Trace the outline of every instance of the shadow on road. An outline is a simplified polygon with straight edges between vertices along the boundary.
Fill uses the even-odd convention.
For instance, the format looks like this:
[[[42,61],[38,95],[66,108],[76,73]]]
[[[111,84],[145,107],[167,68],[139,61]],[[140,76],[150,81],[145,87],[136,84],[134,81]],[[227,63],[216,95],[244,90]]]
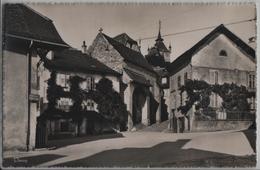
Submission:
[[[115,133],[113,134],[106,134],[93,136],[77,137],[70,138],[66,139],[63,139],[49,140],[46,147],[51,148],[51,147],[55,147],[55,149],[56,149],[70,145],[83,143],[93,141],[104,139],[120,138],[125,137],[120,133]]]
[[[242,131],[247,138],[247,139],[255,153],[256,153],[256,130],[254,129],[249,129]]]
[[[3,166],[6,167],[33,167],[45,162],[51,161],[56,159],[64,157],[65,156],[53,154],[45,154],[43,155],[36,156],[24,157],[19,159],[20,161],[15,162],[13,158],[9,158],[3,159]],[[27,162],[22,162],[25,161]]]
[[[150,148],[129,148],[110,150],[101,152],[92,156],[77,160],[68,162],[54,166],[57,167],[65,167],[63,166],[72,167],[225,167],[248,166],[255,166],[256,162],[255,157],[247,159],[247,157],[245,161],[241,161],[241,160],[245,158],[236,157],[231,155],[213,152],[205,151],[194,149],[181,149],[183,145],[190,140],[179,140],[175,142],[167,142],[161,143]],[[240,162],[243,164],[238,164]]]

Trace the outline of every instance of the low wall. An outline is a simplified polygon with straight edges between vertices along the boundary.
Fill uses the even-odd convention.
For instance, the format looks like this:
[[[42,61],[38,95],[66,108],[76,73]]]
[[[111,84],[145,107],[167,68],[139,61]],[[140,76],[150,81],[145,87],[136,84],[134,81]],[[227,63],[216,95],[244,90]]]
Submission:
[[[214,131],[231,130],[235,130],[246,129],[250,127],[251,124],[252,126],[253,121],[247,120],[241,121],[243,120],[209,120],[205,121],[194,121],[192,127],[192,132],[200,132],[204,131],[205,132]]]

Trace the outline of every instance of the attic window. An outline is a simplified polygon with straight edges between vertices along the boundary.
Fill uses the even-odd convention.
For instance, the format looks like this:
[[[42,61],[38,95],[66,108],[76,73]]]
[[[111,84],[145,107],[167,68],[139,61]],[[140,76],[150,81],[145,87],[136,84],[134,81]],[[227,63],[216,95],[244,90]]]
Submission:
[[[219,53],[219,56],[227,56],[227,52],[225,50],[221,50]]]

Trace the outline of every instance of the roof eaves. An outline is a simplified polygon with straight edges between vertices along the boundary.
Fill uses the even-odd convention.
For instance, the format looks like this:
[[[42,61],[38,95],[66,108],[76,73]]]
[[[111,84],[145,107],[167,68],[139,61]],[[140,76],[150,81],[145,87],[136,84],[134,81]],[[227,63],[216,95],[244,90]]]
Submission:
[[[70,46],[68,44],[64,43],[65,44],[51,42],[49,41],[40,40],[28,37],[21,36],[17,35],[9,34],[10,33],[5,33],[5,35],[11,37],[21,39],[27,40],[34,41],[42,43],[54,45],[59,46],[65,47],[69,48]]]

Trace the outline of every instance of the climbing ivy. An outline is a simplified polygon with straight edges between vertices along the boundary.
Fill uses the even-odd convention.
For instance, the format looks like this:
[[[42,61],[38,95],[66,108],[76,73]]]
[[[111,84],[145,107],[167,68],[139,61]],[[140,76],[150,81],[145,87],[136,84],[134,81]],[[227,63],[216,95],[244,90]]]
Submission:
[[[222,98],[222,105],[223,109],[227,112],[228,118],[232,118],[237,117],[243,118],[245,117],[245,113],[248,113],[250,108],[250,104],[249,104],[247,99],[252,97],[256,95],[254,94],[256,93],[248,91],[245,86],[239,86],[233,83],[230,84],[226,83],[219,85],[221,84],[214,84],[212,85],[202,80],[187,80],[184,85],[180,87],[180,95],[182,95],[185,91],[187,95],[187,97],[184,105],[179,107],[180,108],[176,109],[186,116],[188,112],[192,107],[194,104],[196,110],[200,110],[200,109],[205,111],[208,113],[212,113],[212,109],[209,107],[211,94],[214,93],[218,95]],[[238,116],[234,114],[239,114],[239,116]]]
[[[56,72],[52,72],[50,77],[48,81],[48,87],[47,91],[48,107],[47,112],[53,115],[65,112],[56,108],[57,100],[63,97],[67,97],[72,98],[73,104],[70,108],[69,112],[62,115],[70,115],[73,121],[77,123],[78,127],[78,132],[80,131],[80,127],[82,123],[83,117],[87,116],[87,110],[84,110],[82,105],[84,100],[88,100],[89,99],[94,100],[97,104],[97,108],[103,117],[114,124],[115,126],[119,125],[121,130],[126,130],[126,125],[128,113],[125,105],[119,93],[114,90],[113,87],[112,81],[106,78],[102,78],[96,85],[96,90],[90,90],[86,91],[80,88],[80,83],[86,80],[78,76],[71,76],[69,80],[70,86],[70,92],[65,92],[62,87],[56,84]]]

